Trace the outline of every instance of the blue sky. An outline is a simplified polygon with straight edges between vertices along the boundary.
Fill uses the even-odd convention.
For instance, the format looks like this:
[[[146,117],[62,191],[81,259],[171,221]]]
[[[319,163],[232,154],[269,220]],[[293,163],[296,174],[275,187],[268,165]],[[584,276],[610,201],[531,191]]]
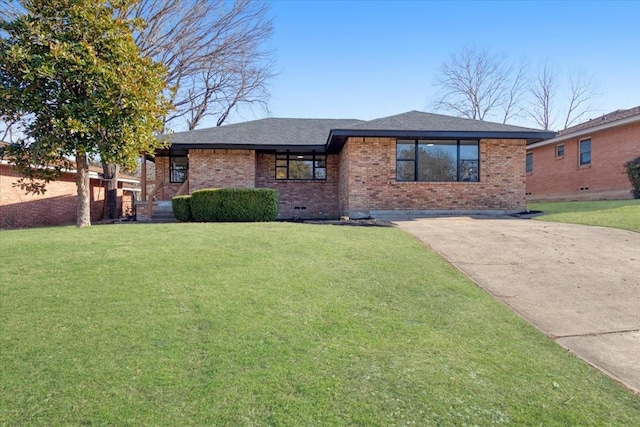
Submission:
[[[270,87],[272,96],[269,105],[271,115],[277,117],[346,118],[371,119],[413,110],[428,111],[434,94],[434,77],[441,65],[464,46],[473,46],[516,59],[525,58],[532,68],[545,61],[555,64],[560,77],[579,66],[596,77],[602,95],[596,103],[595,115],[640,105],[640,1],[498,1],[492,2],[470,1],[437,2],[433,1],[295,1],[275,0],[272,7],[274,35],[270,43],[275,52],[275,68],[279,74]],[[244,110],[230,120],[235,122],[265,117],[265,112]],[[519,123],[533,126],[532,121]]]

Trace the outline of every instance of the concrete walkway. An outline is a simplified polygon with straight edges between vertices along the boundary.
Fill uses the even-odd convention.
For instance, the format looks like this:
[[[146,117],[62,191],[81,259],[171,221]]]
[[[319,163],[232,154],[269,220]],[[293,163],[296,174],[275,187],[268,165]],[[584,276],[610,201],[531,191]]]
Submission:
[[[398,225],[438,252],[492,295],[561,345],[637,393],[640,393],[640,234],[616,229],[518,219],[470,217],[440,217],[393,221]]]

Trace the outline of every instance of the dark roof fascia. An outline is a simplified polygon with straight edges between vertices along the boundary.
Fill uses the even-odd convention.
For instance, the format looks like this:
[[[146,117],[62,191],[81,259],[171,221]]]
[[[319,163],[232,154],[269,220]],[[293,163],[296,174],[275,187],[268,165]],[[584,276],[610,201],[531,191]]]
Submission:
[[[303,152],[325,152],[325,145],[292,145],[272,144],[268,145],[262,144],[215,144],[205,143],[203,144],[172,144],[170,148],[157,151],[155,156],[168,156],[174,153],[184,153],[190,149],[221,149],[244,150],[250,150],[274,152],[284,152],[288,151]]]
[[[402,139],[440,138],[445,139],[525,139],[528,143],[532,143],[555,137],[556,133],[549,131],[445,131],[398,131],[390,130],[386,131],[372,130],[332,129],[328,138],[327,147],[327,152],[339,152],[347,137],[384,137]]]

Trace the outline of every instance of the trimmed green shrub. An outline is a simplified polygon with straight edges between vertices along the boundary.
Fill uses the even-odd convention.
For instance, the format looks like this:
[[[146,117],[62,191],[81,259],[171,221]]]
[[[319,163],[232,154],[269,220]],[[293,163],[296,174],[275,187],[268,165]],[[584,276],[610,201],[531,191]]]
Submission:
[[[176,219],[181,222],[187,222],[193,220],[191,212],[191,195],[184,195],[182,196],[176,196],[172,198],[172,207],[173,213]]]
[[[625,163],[625,168],[630,181],[632,185],[632,194],[635,199],[640,199],[640,156],[634,159]]]
[[[277,218],[279,205],[278,192],[272,189],[258,188],[222,188],[220,189],[204,189],[194,191],[191,196],[191,209],[192,217],[195,221],[210,222],[245,222],[272,221]]]

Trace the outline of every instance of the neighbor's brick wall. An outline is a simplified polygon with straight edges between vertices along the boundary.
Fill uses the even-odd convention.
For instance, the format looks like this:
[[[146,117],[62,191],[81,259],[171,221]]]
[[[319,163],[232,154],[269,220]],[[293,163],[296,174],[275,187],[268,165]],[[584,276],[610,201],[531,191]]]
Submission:
[[[47,184],[45,193],[41,195],[25,194],[23,190],[12,185],[20,178],[8,165],[0,165],[0,228],[14,228],[53,225],[72,224],[76,223],[77,193],[75,181],[75,174],[66,173],[59,179]],[[101,219],[104,202],[104,190],[100,180],[92,179],[90,183],[91,207],[91,221],[97,221]],[[119,203],[122,203],[122,190],[119,190]]]
[[[555,158],[556,143],[529,150],[533,155],[533,171],[526,176],[526,190],[528,200],[577,200],[619,198],[631,198],[631,185],[624,169],[624,163],[640,155],[640,122],[627,125],[560,142],[565,146],[564,158]],[[591,165],[579,166],[578,161],[579,140],[591,137]]]
[[[279,218],[283,219],[312,218],[335,218],[339,217],[338,200],[338,155],[327,155],[327,179],[323,181],[298,181],[276,180],[275,154],[257,153],[256,187],[276,189],[279,193],[280,203]]]
[[[189,151],[189,191],[192,192],[199,189],[210,188],[221,188],[238,187],[251,188],[255,186],[256,178],[256,155],[255,150],[193,149]]]
[[[459,182],[436,183],[430,182],[396,182],[395,177],[395,156],[396,144],[394,138],[349,138],[345,147],[349,153],[348,162],[341,168],[348,180],[348,191],[340,196],[349,198],[340,205],[349,207],[343,214],[363,216],[372,210],[496,210],[519,211],[525,208],[525,140],[480,140],[480,183]]]

